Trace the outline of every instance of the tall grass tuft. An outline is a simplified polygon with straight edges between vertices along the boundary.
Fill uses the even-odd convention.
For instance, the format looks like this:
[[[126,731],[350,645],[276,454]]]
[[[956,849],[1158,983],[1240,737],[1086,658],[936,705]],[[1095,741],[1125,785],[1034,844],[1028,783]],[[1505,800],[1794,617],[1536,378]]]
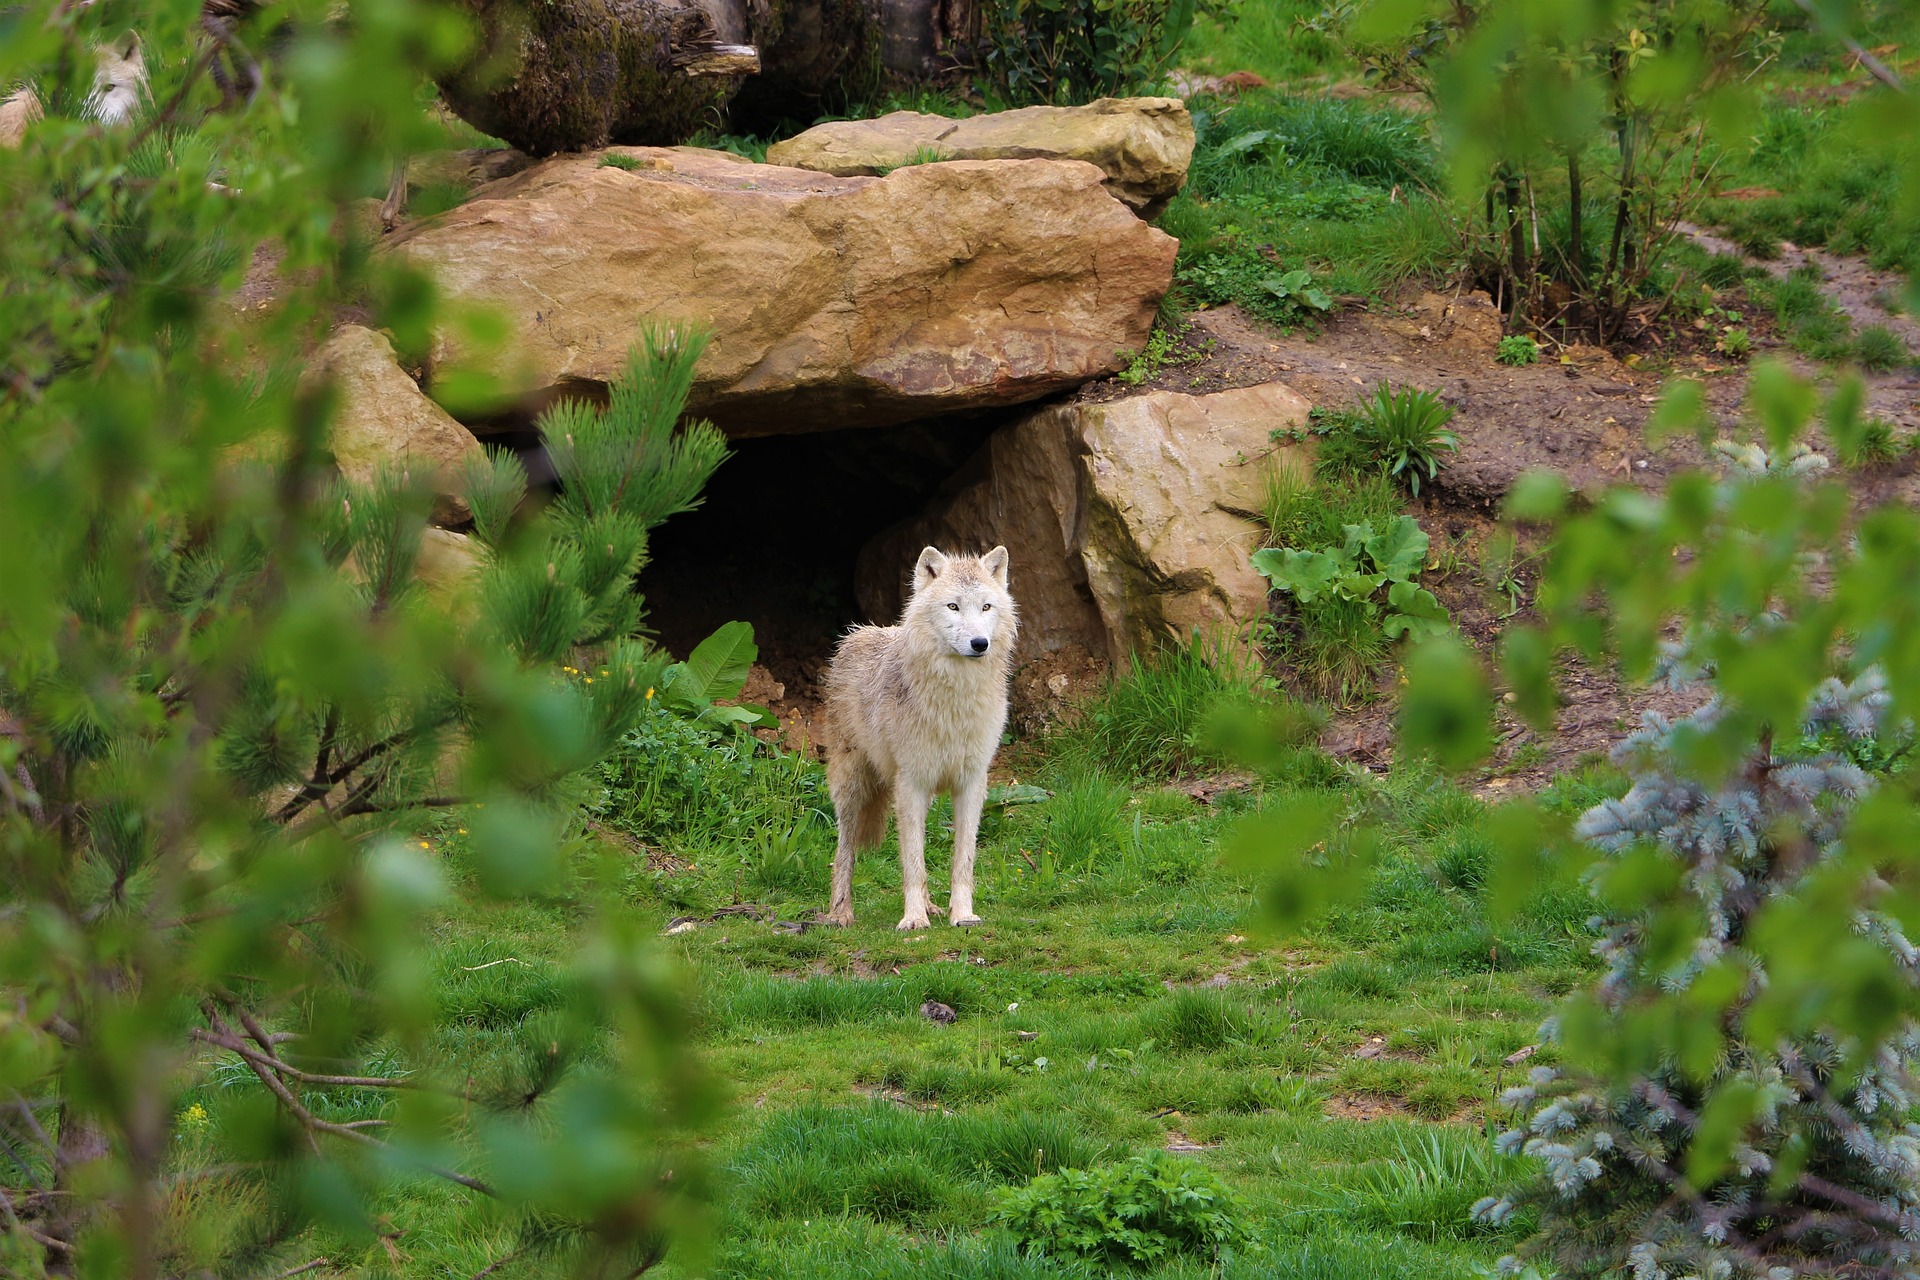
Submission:
[[[1206,729],[1211,718],[1224,706],[1258,701],[1263,695],[1253,663],[1223,642],[1196,635],[1183,644],[1169,645],[1149,655],[1137,655],[1126,671],[1113,675],[1078,717],[1057,732],[1052,744],[1054,757],[1061,761],[1070,776],[1095,770],[1114,776],[1166,779],[1228,764],[1212,743]]]

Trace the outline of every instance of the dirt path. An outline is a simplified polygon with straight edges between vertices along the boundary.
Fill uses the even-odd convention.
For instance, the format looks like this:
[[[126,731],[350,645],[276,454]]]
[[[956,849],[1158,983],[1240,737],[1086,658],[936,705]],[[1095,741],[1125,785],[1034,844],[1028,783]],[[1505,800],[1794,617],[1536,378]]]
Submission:
[[[1708,252],[1740,258],[1780,279],[1809,264],[1822,274],[1822,291],[1856,327],[1882,326],[1896,333],[1915,357],[1920,357],[1920,321],[1888,306],[1906,284],[1897,272],[1876,270],[1863,260],[1829,252],[1820,248],[1802,248],[1789,242],[1781,242],[1777,258],[1766,260],[1751,258],[1734,242],[1693,224],[1680,223],[1678,233]]]

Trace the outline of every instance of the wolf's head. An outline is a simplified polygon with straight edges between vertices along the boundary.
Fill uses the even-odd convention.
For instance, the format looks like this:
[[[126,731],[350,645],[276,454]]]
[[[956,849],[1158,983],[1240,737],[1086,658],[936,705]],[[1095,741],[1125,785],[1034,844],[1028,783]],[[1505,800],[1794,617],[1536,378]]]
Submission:
[[[907,624],[931,631],[944,651],[965,658],[1003,656],[1010,651],[1017,628],[1016,610],[1008,589],[1008,552],[999,546],[982,556],[947,555],[930,546],[922,550],[913,572],[912,594],[906,610]]]
[[[87,101],[87,114],[109,126],[120,126],[129,122],[139,110],[148,93],[148,77],[141,40],[137,33],[127,33],[96,47],[96,66],[93,86]]]

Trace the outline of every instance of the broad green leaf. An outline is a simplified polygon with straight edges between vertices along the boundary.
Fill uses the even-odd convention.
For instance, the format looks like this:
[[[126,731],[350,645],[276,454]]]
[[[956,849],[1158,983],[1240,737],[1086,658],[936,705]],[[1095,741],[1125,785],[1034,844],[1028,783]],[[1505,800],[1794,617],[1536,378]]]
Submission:
[[[1402,582],[1416,577],[1424,565],[1430,546],[1430,537],[1412,516],[1402,515],[1384,532],[1364,539],[1364,548],[1380,571],[1390,578]]]
[[[700,643],[677,670],[670,669],[669,680],[664,696],[671,707],[693,714],[704,712],[717,700],[737,696],[745,684],[751,665],[758,654],[751,625],[743,621],[733,621],[722,626]]]
[[[1275,551],[1270,549],[1255,554],[1252,559],[1255,568],[1271,580],[1276,590],[1288,592],[1306,604],[1331,591],[1343,568],[1340,560],[1330,553],[1293,550]]]

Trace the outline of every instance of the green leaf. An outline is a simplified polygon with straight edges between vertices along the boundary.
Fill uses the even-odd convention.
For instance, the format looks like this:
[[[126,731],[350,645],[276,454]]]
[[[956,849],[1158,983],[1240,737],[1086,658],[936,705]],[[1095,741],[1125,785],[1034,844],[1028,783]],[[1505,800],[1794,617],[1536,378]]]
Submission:
[[[1407,685],[1399,714],[1400,740],[1409,752],[1431,755],[1446,768],[1464,768],[1479,762],[1491,748],[1491,695],[1486,676],[1471,650],[1457,637],[1437,637],[1424,642],[1413,652],[1406,665]]]
[[[1390,639],[1408,636],[1417,640],[1444,634],[1450,627],[1450,619],[1445,609],[1432,593],[1410,582],[1396,582],[1388,589],[1389,606],[1397,611],[1386,618],[1382,628]]]
[[[667,685],[662,695],[668,706],[689,714],[703,714],[716,700],[736,697],[744,686],[757,652],[751,623],[734,621],[725,624],[700,643],[684,663],[669,669]]]
[[[1223,157],[1238,155],[1252,150],[1280,136],[1272,130],[1249,130],[1238,135],[1219,146],[1215,152],[1216,156]]]
[[[1415,578],[1424,565],[1430,546],[1430,537],[1412,516],[1402,515],[1383,533],[1365,538],[1364,549],[1382,573],[1399,583]]]
[[[1276,590],[1288,592],[1304,603],[1309,603],[1331,591],[1343,568],[1339,558],[1329,553],[1294,550],[1276,551],[1268,550],[1256,553],[1252,558],[1253,566],[1271,580]]]

